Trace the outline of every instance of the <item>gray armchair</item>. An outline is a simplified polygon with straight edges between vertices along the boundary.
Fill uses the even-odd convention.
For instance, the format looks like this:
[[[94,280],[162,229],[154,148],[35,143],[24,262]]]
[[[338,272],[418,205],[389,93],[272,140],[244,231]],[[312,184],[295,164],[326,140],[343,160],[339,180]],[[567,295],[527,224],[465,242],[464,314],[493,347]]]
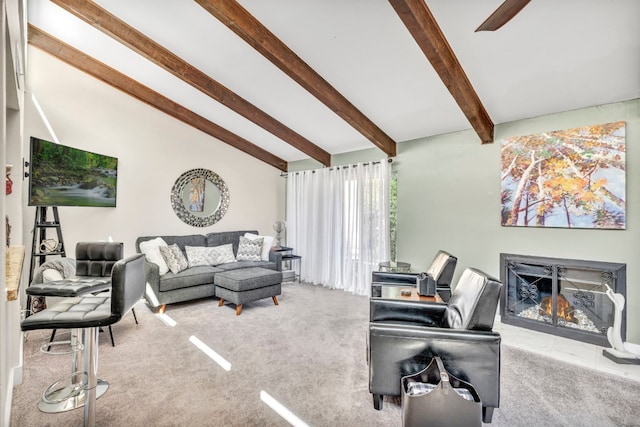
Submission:
[[[372,297],[370,304],[370,318],[368,342],[369,386],[376,409],[382,409],[383,396],[399,396],[401,392],[401,378],[422,371],[435,355],[440,357],[447,371],[456,377],[473,385],[482,401],[483,422],[491,422],[493,408],[499,407],[500,385],[500,335],[492,330],[502,284],[496,279],[476,269],[467,268],[460,278],[447,304],[412,301],[402,301]]]
[[[426,273],[429,280],[435,281],[437,292],[444,301],[448,301],[451,295],[451,284],[457,261],[456,257],[444,251],[438,251]],[[381,296],[381,286],[416,286],[418,273],[400,273],[376,271],[372,273],[372,296],[377,297]]]

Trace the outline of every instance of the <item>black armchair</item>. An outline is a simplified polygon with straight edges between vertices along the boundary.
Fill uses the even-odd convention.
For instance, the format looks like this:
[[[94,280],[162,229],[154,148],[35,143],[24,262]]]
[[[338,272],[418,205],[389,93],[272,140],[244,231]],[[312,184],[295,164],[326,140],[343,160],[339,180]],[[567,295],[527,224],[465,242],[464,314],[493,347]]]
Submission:
[[[451,284],[457,261],[456,257],[444,251],[438,251],[426,273],[436,284],[436,290],[444,302],[448,301],[451,295]],[[400,273],[376,271],[372,273],[372,296],[377,297],[381,296],[381,286],[416,286],[418,273]]]
[[[500,385],[500,335],[492,330],[501,288],[500,281],[476,269],[467,268],[461,276],[448,303],[444,304],[414,301],[401,301],[372,297],[370,304],[370,318],[368,342],[369,386],[376,409],[382,409],[383,396],[399,396],[401,392],[401,377],[422,371],[434,356],[439,356],[448,372],[456,377],[473,385],[482,401],[483,422],[491,422],[493,409],[499,407]]]

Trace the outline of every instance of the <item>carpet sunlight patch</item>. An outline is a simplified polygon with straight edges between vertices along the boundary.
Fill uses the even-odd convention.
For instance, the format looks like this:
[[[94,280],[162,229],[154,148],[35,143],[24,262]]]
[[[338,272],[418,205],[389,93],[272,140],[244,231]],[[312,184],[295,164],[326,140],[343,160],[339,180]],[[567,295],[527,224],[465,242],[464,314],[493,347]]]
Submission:
[[[266,392],[263,389],[260,393],[260,397],[262,401],[293,426],[296,427],[309,427],[309,425],[302,420],[297,416],[276,400]]]
[[[194,336],[189,337],[189,341],[202,351],[223,368],[227,371],[231,371],[231,363],[229,362],[200,340]]]
[[[157,313],[156,316],[158,318],[164,323],[168,326],[172,327],[176,326],[177,322],[171,318],[167,315],[163,313],[164,314]]]

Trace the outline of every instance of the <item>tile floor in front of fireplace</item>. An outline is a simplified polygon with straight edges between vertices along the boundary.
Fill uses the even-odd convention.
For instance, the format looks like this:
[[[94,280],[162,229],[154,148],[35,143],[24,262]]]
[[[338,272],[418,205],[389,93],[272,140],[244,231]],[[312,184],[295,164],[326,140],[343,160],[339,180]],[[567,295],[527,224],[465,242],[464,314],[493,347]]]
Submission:
[[[502,323],[498,315],[493,329],[501,334],[502,343],[588,368],[624,377],[628,379],[640,382],[640,365],[618,364],[604,356],[602,352],[604,347],[594,345],[578,341]]]

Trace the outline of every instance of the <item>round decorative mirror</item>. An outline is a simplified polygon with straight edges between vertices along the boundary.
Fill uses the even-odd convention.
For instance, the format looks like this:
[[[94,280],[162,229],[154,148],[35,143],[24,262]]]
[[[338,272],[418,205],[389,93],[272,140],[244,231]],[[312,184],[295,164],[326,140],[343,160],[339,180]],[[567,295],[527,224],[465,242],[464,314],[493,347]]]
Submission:
[[[229,191],[224,181],[218,174],[206,169],[192,169],[182,174],[176,181],[171,192],[171,204],[176,214],[183,222],[196,227],[202,227],[209,226],[219,221],[227,211],[229,204]]]

